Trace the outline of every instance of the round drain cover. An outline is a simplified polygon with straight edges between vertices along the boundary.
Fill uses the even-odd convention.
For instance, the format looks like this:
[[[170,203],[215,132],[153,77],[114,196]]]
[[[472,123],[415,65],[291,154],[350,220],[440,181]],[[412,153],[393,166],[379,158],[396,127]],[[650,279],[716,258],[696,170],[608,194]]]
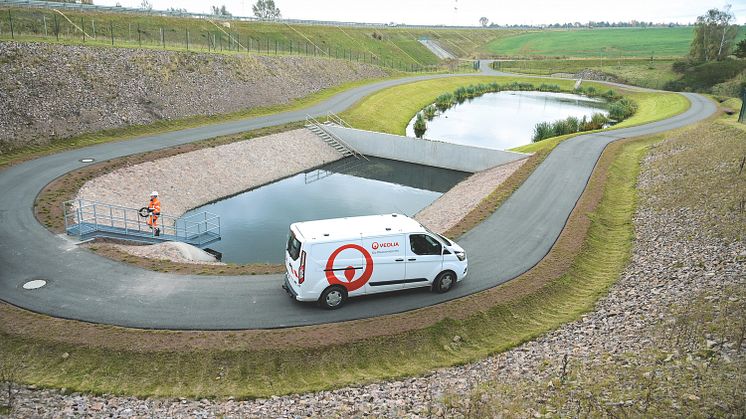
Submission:
[[[23,288],[27,290],[32,290],[40,288],[46,285],[48,283],[44,280],[38,279],[36,280],[32,280],[27,282],[23,284]]]
[[[91,163],[95,161],[95,159],[91,158],[85,158],[78,160],[83,163]]]

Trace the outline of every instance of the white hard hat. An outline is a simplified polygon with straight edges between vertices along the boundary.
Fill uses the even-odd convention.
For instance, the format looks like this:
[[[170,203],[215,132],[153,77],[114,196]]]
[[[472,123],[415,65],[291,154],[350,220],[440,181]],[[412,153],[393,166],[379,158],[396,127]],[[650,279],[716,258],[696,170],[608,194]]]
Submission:
[[[156,191],[152,191],[154,192],[151,192],[150,196],[158,196],[158,192]]]

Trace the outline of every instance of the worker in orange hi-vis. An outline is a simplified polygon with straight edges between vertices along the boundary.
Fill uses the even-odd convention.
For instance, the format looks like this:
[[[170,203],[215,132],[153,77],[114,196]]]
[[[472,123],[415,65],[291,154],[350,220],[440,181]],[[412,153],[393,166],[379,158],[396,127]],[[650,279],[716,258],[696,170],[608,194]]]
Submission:
[[[157,221],[160,215],[161,211],[161,206],[157,191],[153,191],[150,196],[150,200],[147,208],[149,216],[148,217],[147,223],[150,228],[154,230],[154,236],[160,236],[160,230],[157,225]]]

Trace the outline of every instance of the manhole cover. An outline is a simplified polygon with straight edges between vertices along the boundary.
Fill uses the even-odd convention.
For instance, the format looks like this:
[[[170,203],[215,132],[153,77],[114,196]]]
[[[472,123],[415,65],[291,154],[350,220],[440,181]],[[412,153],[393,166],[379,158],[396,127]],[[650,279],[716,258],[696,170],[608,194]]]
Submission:
[[[85,158],[78,160],[83,163],[91,163],[95,161],[95,159],[93,158]]]
[[[40,288],[46,285],[48,283],[44,280],[39,279],[37,280],[32,280],[27,282],[23,284],[23,288],[27,290],[32,290]]]

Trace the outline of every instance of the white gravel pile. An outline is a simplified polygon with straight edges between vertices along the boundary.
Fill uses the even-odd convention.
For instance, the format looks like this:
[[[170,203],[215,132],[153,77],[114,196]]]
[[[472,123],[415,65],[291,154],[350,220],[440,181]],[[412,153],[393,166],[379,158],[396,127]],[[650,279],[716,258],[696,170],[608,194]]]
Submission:
[[[527,159],[522,159],[476,173],[459,183],[428,206],[415,215],[414,218],[433,231],[443,233],[458,223],[486,197],[527,161]]]
[[[116,245],[119,249],[136,256],[141,257],[166,260],[181,263],[186,263],[212,265],[226,265],[216,260],[214,256],[194,246],[181,242],[165,242],[151,245]]]

